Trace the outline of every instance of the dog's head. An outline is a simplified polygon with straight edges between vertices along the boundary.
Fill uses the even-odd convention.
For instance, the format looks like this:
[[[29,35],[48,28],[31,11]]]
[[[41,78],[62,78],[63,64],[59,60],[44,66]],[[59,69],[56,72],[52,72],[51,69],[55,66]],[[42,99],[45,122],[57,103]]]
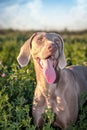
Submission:
[[[52,74],[54,78],[55,77],[55,73],[54,70],[57,65],[58,65],[59,68],[62,69],[66,66],[66,62],[64,54],[64,49],[63,51],[64,45],[63,40],[60,35],[59,35],[55,33],[51,33],[39,32],[34,34],[33,34],[25,43],[21,48],[19,55],[17,58],[18,61],[21,66],[22,67],[26,66],[28,63],[31,55],[33,58],[33,60],[35,60],[42,70],[47,72],[43,72],[45,73],[49,73],[52,77]]]

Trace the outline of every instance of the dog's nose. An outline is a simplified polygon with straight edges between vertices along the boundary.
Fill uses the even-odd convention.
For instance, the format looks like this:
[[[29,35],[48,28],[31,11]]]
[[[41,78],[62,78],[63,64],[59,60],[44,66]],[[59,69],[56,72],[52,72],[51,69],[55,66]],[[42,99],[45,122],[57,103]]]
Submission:
[[[51,49],[57,49],[57,48],[56,44],[53,43],[49,45],[48,47],[49,51]]]

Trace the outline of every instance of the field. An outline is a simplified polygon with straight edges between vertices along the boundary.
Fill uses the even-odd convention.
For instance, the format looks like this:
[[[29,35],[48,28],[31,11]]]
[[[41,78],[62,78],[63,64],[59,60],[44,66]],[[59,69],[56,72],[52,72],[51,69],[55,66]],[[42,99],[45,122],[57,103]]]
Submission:
[[[35,76],[34,68],[32,60],[28,63],[30,64],[24,68],[21,69],[18,64],[16,58],[18,55],[20,48],[26,40],[27,39],[33,34],[33,31],[29,32],[22,31],[4,30],[0,30],[0,130],[35,130],[35,127],[33,123],[32,114],[31,110],[32,106],[33,95],[36,83]],[[75,32],[69,32],[66,30],[62,32],[56,32],[58,33],[63,37],[65,45],[64,49],[67,62],[67,65],[82,65],[87,66],[87,31]],[[86,106],[87,100],[87,94],[83,94],[81,98],[82,102],[84,98],[85,100],[84,104],[80,104],[80,108],[78,120],[75,125],[72,122],[68,130],[87,130],[87,104]],[[50,120],[44,124],[43,130],[55,130],[49,125],[52,123],[53,119],[53,113],[49,110],[46,111],[48,112],[44,114],[44,119],[45,121],[47,116]]]

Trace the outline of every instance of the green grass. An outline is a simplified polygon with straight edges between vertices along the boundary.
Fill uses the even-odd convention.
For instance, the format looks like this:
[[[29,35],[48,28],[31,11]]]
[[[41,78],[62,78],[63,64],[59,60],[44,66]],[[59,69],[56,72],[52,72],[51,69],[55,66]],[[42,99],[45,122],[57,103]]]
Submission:
[[[34,68],[32,60],[30,62],[28,66],[24,68],[20,69],[18,64],[16,58],[19,52],[20,47],[33,32],[23,32],[8,30],[1,30],[0,33],[0,130],[35,130],[35,127],[33,123],[31,108],[32,109],[33,92],[34,94],[35,84],[36,84]],[[87,66],[87,31],[79,32],[68,32],[64,31],[66,32],[60,32],[60,33],[64,39],[65,44],[65,48],[64,49],[67,61],[67,65],[82,65]],[[87,100],[87,94],[83,94],[81,99],[83,103],[83,99],[85,100],[84,104],[80,104],[80,108],[78,120],[75,125],[71,123],[71,124],[68,130],[86,130],[87,128],[87,104],[86,106]],[[55,130],[49,126],[52,123],[54,114],[49,110],[46,111],[48,112],[43,115],[45,121],[47,116],[50,120],[44,124],[43,130]]]

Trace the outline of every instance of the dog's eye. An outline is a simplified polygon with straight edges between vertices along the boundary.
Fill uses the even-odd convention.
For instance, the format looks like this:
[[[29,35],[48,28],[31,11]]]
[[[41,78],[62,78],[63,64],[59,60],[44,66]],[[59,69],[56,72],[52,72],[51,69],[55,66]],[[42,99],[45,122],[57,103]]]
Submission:
[[[39,40],[37,41],[42,42],[43,38],[44,37],[41,37],[37,39]]]

